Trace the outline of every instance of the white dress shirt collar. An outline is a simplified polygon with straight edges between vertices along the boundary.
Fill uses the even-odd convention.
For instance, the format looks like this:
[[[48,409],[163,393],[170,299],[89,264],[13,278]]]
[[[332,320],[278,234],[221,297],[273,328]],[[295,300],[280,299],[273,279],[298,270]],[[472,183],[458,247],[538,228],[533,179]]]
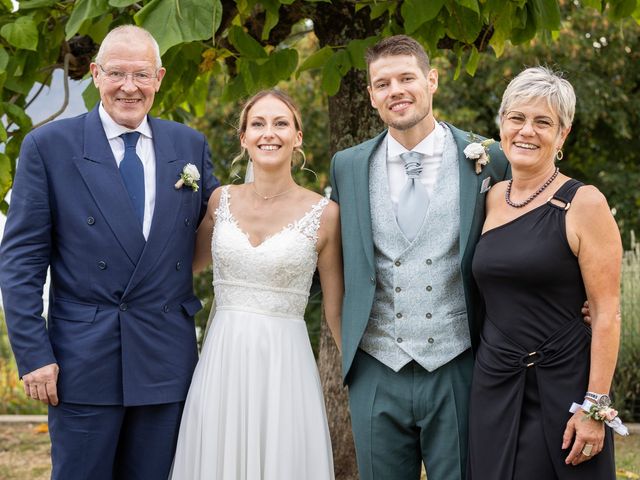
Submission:
[[[146,114],[143,119],[143,120],[139,126],[133,130],[119,124],[114,121],[104,108],[102,103],[99,104],[99,114],[107,139],[111,140],[118,137],[124,133],[135,131],[139,132],[144,136],[148,138],[152,138],[152,132]]]
[[[411,151],[418,152],[430,157],[442,154],[444,144],[445,132],[442,126],[436,122],[434,130],[415,146]],[[387,133],[387,159],[391,162],[401,162],[399,155],[408,151],[409,151],[392,136],[390,132]]]

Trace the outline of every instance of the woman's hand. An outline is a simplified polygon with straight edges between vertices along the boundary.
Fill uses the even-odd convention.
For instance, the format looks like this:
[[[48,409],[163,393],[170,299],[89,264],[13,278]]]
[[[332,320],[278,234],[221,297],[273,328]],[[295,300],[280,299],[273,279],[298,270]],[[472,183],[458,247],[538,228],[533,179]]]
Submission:
[[[594,420],[588,417],[585,411],[580,408],[570,419],[567,423],[563,436],[562,450],[570,447],[573,439],[573,445],[569,454],[565,460],[565,464],[577,465],[588,460],[602,451],[604,443],[605,427],[604,422]],[[589,445],[593,446],[589,453]],[[589,454],[588,456],[584,452]]]

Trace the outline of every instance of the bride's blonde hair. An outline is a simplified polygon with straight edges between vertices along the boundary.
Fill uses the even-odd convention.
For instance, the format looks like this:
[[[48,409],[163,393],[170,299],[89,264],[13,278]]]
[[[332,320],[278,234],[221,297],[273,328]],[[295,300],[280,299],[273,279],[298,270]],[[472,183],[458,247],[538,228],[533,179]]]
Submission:
[[[288,107],[292,114],[294,119],[294,126],[297,131],[302,132],[302,123],[299,109],[291,97],[283,91],[276,89],[267,89],[259,92],[246,101],[241,111],[239,120],[238,133],[238,138],[246,132],[248,120],[248,113],[258,101],[268,96],[272,96],[281,101]],[[246,154],[246,149],[242,146],[240,153],[232,160],[231,164],[234,176],[238,177],[240,167],[234,168],[234,166],[244,158]],[[306,157],[301,147],[295,147],[293,151],[292,162],[292,166],[295,162],[297,156],[301,158],[301,169],[305,169]]]

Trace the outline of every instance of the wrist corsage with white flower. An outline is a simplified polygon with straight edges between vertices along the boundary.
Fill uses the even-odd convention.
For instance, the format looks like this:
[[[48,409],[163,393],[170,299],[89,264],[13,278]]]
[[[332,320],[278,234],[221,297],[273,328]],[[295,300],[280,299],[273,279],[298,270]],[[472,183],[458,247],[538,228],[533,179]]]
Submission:
[[[622,422],[618,415],[618,411],[612,408],[610,397],[606,394],[596,394],[591,392],[587,392],[584,402],[581,404],[573,403],[570,409],[570,413],[574,413],[581,409],[584,411],[586,417],[598,421],[603,422],[617,433],[623,436],[629,435],[628,428]]]
[[[200,173],[195,165],[188,163],[184,167],[179,179],[174,185],[175,189],[180,189],[185,185],[192,188],[194,192],[198,191],[199,187],[197,183],[200,179]]]
[[[468,159],[475,160],[475,173],[480,174],[483,167],[489,163],[490,163],[489,146],[496,141],[493,139],[487,139],[479,141],[479,139],[471,132],[470,137],[471,143],[465,148],[463,152]]]

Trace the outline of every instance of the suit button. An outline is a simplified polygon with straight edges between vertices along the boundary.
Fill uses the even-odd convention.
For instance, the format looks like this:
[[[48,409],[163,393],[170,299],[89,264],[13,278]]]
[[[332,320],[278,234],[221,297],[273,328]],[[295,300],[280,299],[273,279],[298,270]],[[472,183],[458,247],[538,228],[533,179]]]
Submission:
[[[404,340],[400,337],[397,338],[397,343],[402,343],[403,341]]]
[[[119,306],[120,311],[126,311],[128,309],[128,305],[125,303],[121,303]]]
[[[432,318],[432,314],[431,313],[427,313],[426,316],[427,319],[431,319]]]
[[[177,271],[181,270],[182,266],[182,265],[181,261],[177,261],[175,267]]]
[[[168,305],[164,305],[163,307],[163,311],[164,313],[168,313],[170,309]]]
[[[98,261],[97,265],[99,269],[104,270],[107,268],[107,265],[105,261]]]
[[[191,225],[191,221],[190,218],[185,218],[184,221],[185,226],[187,226],[187,227]]]
[[[432,260],[431,259],[427,259],[426,262],[427,265],[431,265],[432,264]]]
[[[432,287],[431,286],[427,286],[426,289],[426,291],[430,292],[432,291]]]
[[[86,219],[88,225],[93,225],[95,224],[95,220],[94,217],[90,216]]]
[[[402,263],[398,260],[396,261],[395,262],[395,266],[400,266],[401,264]]]
[[[396,316],[398,319],[402,318],[402,313],[397,313]]]
[[[401,289],[400,287],[396,287],[395,290],[395,291],[399,293],[400,291],[401,293]]]
[[[428,343],[431,344],[433,344],[434,343],[434,339],[430,337],[428,339]]]

